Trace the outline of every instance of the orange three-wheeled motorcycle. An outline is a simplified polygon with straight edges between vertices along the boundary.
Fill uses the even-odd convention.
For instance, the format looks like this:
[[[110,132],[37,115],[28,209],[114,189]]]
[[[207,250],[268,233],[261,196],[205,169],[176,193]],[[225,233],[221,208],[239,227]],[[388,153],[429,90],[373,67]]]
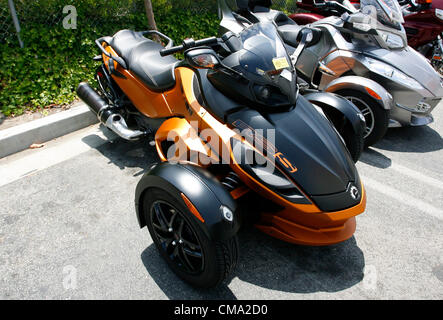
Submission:
[[[79,85],[77,93],[98,116],[101,122],[124,139],[131,140],[153,138],[161,162],[150,169],[139,182],[136,192],[137,217],[141,227],[147,226],[154,242],[173,271],[184,280],[196,286],[211,287],[226,279],[235,266],[238,258],[238,243],[236,235],[243,220],[253,221],[257,228],[270,235],[288,242],[306,245],[328,245],[344,241],[352,236],[356,227],[355,217],[365,210],[366,194],[356,168],[340,136],[320,110],[298,93],[292,58],[287,53],[273,23],[258,23],[246,28],[237,35],[229,32],[221,37],[195,41],[191,39],[184,40],[182,45],[174,47],[170,38],[156,31],[136,32],[124,29],[113,36],[97,39],[102,54],[94,59],[104,61],[97,73],[99,94],[84,82]],[[145,37],[154,34],[168,43],[165,47]],[[356,112],[353,126],[362,131],[361,117]],[[176,60],[171,54],[184,52],[183,61]],[[302,34],[301,45],[309,41],[309,34]],[[337,103],[350,103],[340,98]]]

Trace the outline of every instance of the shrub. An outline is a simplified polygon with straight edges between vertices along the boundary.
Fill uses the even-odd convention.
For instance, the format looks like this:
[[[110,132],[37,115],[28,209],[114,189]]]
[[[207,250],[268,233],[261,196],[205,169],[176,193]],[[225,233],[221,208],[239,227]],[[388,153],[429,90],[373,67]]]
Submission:
[[[62,7],[67,4],[65,0],[36,0],[20,18],[22,25],[22,37],[26,48],[18,49],[15,36],[6,37],[0,44],[0,111],[8,116],[21,114],[26,110],[33,110],[53,105],[68,104],[76,99],[75,87],[82,81],[92,81],[97,65],[92,59],[99,52],[93,41],[100,36],[113,34],[120,29],[146,30],[148,25],[145,14],[142,1],[133,0],[105,1],[82,0],[74,2],[78,13],[78,28],[74,30],[65,30],[62,26]],[[153,0],[158,29],[169,36],[176,42],[188,37],[200,38],[216,35],[219,21],[214,10],[200,10],[198,14],[192,10],[185,10],[167,0]]]

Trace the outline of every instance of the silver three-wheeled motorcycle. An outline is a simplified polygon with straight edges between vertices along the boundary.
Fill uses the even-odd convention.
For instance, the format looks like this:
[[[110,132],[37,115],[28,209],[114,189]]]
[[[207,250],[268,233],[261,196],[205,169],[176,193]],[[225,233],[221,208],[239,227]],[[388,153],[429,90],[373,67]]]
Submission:
[[[338,17],[329,17],[309,25],[303,26],[298,25],[281,12],[270,9],[271,0],[237,0],[237,13],[249,21],[260,20],[271,20],[276,23],[280,34],[288,46],[296,48],[300,40],[301,31],[307,28],[312,31],[312,39],[297,59],[296,65],[299,75],[313,88],[324,91],[337,93],[349,99],[362,111],[366,119],[365,146],[372,145],[384,136],[388,127],[413,126],[427,125],[433,121],[431,113],[443,96],[443,82],[441,77],[432,67],[427,59],[407,45],[406,33],[401,23],[403,19],[401,10],[396,0],[362,0],[360,10],[355,9],[347,0],[341,1],[341,5],[348,7],[350,12]]]

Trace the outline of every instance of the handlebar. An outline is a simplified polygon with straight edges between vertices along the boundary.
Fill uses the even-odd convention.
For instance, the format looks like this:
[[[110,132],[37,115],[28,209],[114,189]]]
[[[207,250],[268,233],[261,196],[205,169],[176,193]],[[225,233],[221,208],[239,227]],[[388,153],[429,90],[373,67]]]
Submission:
[[[328,1],[320,2],[318,3],[314,2],[314,6],[321,9],[330,9],[338,11],[340,14],[345,13],[353,13],[351,8],[349,8],[343,4],[343,1],[335,0],[337,1]]]
[[[209,46],[214,45],[218,43],[218,39],[215,37],[211,37],[204,39],[195,41],[194,39],[185,39],[181,45],[169,48],[166,48],[160,51],[160,54],[162,57],[176,53],[181,52],[188,49],[201,46]]]

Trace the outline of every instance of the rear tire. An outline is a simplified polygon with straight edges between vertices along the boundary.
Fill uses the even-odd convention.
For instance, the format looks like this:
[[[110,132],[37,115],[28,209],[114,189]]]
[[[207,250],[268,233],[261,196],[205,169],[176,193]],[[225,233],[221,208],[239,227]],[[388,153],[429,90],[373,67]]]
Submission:
[[[355,104],[365,117],[367,126],[363,134],[364,140],[364,145],[366,148],[373,145],[383,138],[387,131],[389,122],[389,112],[381,107],[372,97],[359,91],[351,90],[343,90],[336,93],[342,96]]]
[[[224,241],[211,241],[201,227],[201,222],[197,220],[187,208],[182,199],[172,195],[164,190],[154,188],[146,191],[143,201],[143,208],[148,229],[155,244],[161,255],[175,274],[183,280],[196,287],[205,288],[209,288],[217,286],[226,281],[233,272],[237,264],[239,253],[239,248],[237,236]],[[158,204],[163,205],[165,209],[170,208],[176,212],[175,219],[171,213],[172,224],[168,228],[175,231],[167,233],[159,228],[159,215],[156,207]],[[180,236],[178,236],[178,230],[181,224],[183,224]],[[177,242],[174,247],[171,240]],[[201,253],[201,264],[198,257]],[[174,251],[178,252],[175,258]],[[183,242],[179,244],[181,238]],[[163,216],[167,215],[166,211]]]

